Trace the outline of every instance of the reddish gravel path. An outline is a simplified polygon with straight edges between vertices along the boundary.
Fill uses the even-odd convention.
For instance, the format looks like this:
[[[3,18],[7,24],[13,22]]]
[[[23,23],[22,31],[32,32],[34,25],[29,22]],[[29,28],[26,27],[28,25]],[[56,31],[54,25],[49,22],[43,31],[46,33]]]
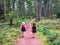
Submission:
[[[38,39],[36,35],[35,34],[35,38],[32,38],[33,34],[32,36],[31,28],[32,26],[30,20],[28,23],[27,21],[26,28],[26,32],[24,34],[24,38],[18,38],[16,43],[12,45],[43,45],[42,41]]]

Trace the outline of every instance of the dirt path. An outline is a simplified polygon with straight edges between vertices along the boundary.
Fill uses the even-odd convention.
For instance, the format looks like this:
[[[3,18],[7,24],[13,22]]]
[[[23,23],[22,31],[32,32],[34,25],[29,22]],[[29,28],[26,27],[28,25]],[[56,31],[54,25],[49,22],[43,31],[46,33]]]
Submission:
[[[36,35],[35,34],[35,38],[32,38],[33,34],[32,36],[31,28],[32,26],[30,20],[28,23],[27,21],[26,28],[26,32],[24,34],[24,38],[18,38],[16,43],[12,45],[43,45],[42,41],[38,39]]]

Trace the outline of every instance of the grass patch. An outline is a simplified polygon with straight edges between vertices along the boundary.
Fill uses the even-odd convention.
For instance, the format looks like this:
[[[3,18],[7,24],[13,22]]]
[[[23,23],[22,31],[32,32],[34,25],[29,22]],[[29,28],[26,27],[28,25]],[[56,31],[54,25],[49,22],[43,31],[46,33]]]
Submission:
[[[3,45],[12,45],[12,43],[16,41],[16,39],[20,33],[20,29],[21,28],[17,27],[18,28],[7,25],[3,25],[1,26],[0,27],[0,43]]]
[[[42,21],[36,22],[37,26],[37,34],[40,40],[41,39],[43,41],[44,45],[57,45],[57,44],[60,45],[60,40],[59,41],[60,37],[60,24],[56,23],[55,24],[53,23],[55,20],[54,21],[52,20],[48,21],[50,20],[40,20]],[[58,44],[58,43],[59,43],[59,44]]]

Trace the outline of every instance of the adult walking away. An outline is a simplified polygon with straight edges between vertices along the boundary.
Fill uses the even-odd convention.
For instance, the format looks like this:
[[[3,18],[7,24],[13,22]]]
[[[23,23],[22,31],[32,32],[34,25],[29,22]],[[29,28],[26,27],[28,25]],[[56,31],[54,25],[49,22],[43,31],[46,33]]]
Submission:
[[[36,28],[36,24],[34,22],[32,28],[33,37],[31,38],[35,38]]]
[[[21,26],[21,30],[22,34],[21,32],[21,37],[24,38],[24,33],[26,30],[26,26],[25,22],[22,22]]]

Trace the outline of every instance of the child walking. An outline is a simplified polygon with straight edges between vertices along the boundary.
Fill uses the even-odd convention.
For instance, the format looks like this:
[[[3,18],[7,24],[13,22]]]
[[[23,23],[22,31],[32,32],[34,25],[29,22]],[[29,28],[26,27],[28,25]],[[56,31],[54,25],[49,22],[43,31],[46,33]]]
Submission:
[[[35,38],[36,28],[36,24],[34,22],[32,28],[33,37],[31,38]]]
[[[22,31],[21,37],[24,38],[24,33],[26,30],[26,26],[25,22],[22,22],[21,27],[21,33]]]

